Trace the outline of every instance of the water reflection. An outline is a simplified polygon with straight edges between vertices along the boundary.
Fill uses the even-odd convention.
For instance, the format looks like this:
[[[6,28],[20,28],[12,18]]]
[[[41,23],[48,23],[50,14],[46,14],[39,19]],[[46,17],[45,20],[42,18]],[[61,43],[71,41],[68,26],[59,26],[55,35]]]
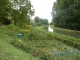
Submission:
[[[53,32],[53,30],[49,25],[48,30],[49,32]]]

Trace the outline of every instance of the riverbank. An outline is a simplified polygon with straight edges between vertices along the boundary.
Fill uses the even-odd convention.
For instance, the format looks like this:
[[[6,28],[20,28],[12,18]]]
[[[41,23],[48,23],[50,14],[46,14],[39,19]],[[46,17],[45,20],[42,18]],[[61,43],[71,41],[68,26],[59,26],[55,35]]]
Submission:
[[[70,46],[72,46],[78,49],[80,49],[80,39],[75,38],[67,35],[62,35],[64,34],[56,33],[55,30],[52,34],[51,32],[50,35],[51,33],[54,38],[55,39],[66,44]],[[39,29],[43,31],[48,32],[48,30],[43,29],[41,26],[36,28]]]
[[[51,25],[51,28],[55,29],[54,30],[54,32],[65,35],[70,36],[75,38],[80,39],[80,31],[72,30],[59,28],[55,27]]]
[[[35,57],[34,57],[29,53],[27,53],[21,49],[18,48],[16,44],[16,46],[14,47],[13,43],[12,45],[11,42],[17,40],[15,41],[19,41],[20,40],[17,36],[19,31],[18,32],[18,27],[14,26],[0,26],[0,60],[41,60],[39,58]],[[16,42],[17,45],[18,44],[17,42]],[[13,27],[14,27],[14,28],[13,29]]]
[[[39,58],[36,58],[31,55],[28,53],[26,53],[26,52],[16,48],[11,45],[12,44],[7,43],[1,39],[0,40],[0,60],[39,60]],[[7,36],[7,38],[8,38],[8,37]]]
[[[25,56],[22,54],[25,58],[26,55],[27,58],[32,57],[32,58],[28,60],[34,60],[32,59],[37,60],[54,60],[52,59],[57,60],[68,60],[66,59],[71,60],[71,59],[75,60],[80,59],[80,50],[77,49],[72,46],[68,46],[62,42],[62,40],[65,41],[64,38],[66,37],[62,38],[64,36],[60,35],[59,37],[59,34],[54,33],[54,34],[50,32],[49,32],[46,30],[42,29],[42,27],[37,26],[39,27],[32,27],[31,29],[27,29],[26,31],[26,29],[22,29],[21,32],[24,32],[24,37],[22,38],[18,38],[17,36],[20,31],[19,31],[18,27],[12,26],[7,26],[5,27],[0,29],[0,34],[1,34],[0,36],[1,40],[2,40],[8,44],[14,47],[14,48],[19,50],[25,53],[26,54]],[[12,52],[12,50],[15,51],[17,51],[12,48],[13,49],[9,52],[13,54],[15,52]],[[6,48],[5,50],[2,50],[6,52]],[[10,55],[4,54],[8,56]],[[21,59],[23,60],[23,58]],[[2,46],[3,48],[3,45]],[[30,55],[27,55],[28,54]]]

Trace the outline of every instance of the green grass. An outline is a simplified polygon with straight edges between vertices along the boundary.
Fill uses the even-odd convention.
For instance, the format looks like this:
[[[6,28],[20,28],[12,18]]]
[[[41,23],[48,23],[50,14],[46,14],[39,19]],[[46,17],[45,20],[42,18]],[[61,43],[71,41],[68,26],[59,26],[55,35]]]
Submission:
[[[0,39],[0,60],[40,60],[37,58],[35,58],[28,53],[25,53],[25,52],[18,49],[17,49],[11,45],[5,42]]]
[[[53,38],[66,44],[70,46],[72,46],[78,49],[80,49],[80,39],[75,38],[67,35],[68,36],[58,33],[54,32],[49,34],[51,34],[50,38],[52,35]],[[50,33],[46,30],[42,29],[41,25],[40,27],[36,27],[36,29],[43,31],[46,33],[46,32]]]
[[[44,30],[44,28],[43,30],[41,26],[39,27],[35,27],[33,30],[29,31],[27,35],[25,37],[27,38],[22,42],[24,43],[23,46],[24,50],[29,53],[36,57],[36,56],[41,58],[43,60],[48,60],[46,59],[50,60],[54,60],[52,59],[57,60],[61,60],[61,59],[65,60],[69,59],[67,60],[77,60],[75,59],[79,60],[80,58],[79,59],[80,56],[80,51],[76,49],[73,48],[73,46],[71,47],[64,45],[66,44],[60,43],[63,41],[61,40],[65,41],[65,39],[68,39],[69,42],[69,39],[72,39],[70,40],[75,39],[71,37],[69,38],[63,35],[58,35],[60,34],[54,33],[54,34]],[[26,47],[28,49],[25,49],[25,45]],[[60,40],[61,42],[59,42]],[[79,54],[77,54],[78,52]],[[50,38],[47,38],[48,37]]]
[[[1,54],[0,58],[4,60],[13,60],[11,59],[17,60],[21,60],[19,59],[24,60],[39,60],[39,58],[42,60],[79,60],[80,58],[80,50],[73,48],[73,44],[72,46],[70,46],[64,45],[69,42],[69,40],[69,39],[75,43],[76,40],[76,43],[80,44],[76,38],[69,37],[55,33],[52,33],[47,31],[43,29],[41,28],[43,27],[37,27],[31,28],[33,29],[26,32],[24,32],[24,36],[23,39],[19,39],[17,36],[19,32],[19,29],[18,28],[12,29],[11,26],[6,26],[8,27],[0,27],[0,35],[1,33],[0,38],[1,38],[0,41],[0,48],[3,48],[1,49],[0,50],[0,56]],[[9,59],[7,58],[3,58],[4,56],[9,57]],[[65,44],[63,43],[64,41],[65,43]],[[66,42],[67,40],[68,42]],[[1,55],[2,54],[4,55]]]
[[[58,41],[57,42],[54,38],[54,40],[28,40],[24,43],[26,43],[26,48],[30,49],[27,51],[34,56],[36,57],[36,56],[41,58],[43,60],[47,60],[47,59],[51,60],[55,59],[53,60],[60,60],[61,59],[65,60],[69,60],[74,59],[72,60],[80,59],[80,51],[79,50],[72,47],[70,47]],[[67,58],[68,59],[66,59],[66,58]]]
[[[10,41],[16,40],[16,41],[20,39],[17,37],[18,33],[18,30],[10,28],[7,27],[9,26],[3,26],[1,27],[0,28],[0,60],[41,60],[39,58],[35,57],[34,57],[28,53],[27,53],[21,49],[17,49],[16,47],[12,47],[14,46],[10,44],[12,42]]]
[[[60,42],[54,39],[53,40],[26,40],[26,41],[23,41],[22,40],[18,42],[18,44],[16,44],[16,42],[14,44],[15,47],[17,46],[17,48],[19,48],[28,53],[30,53],[32,56],[34,56],[34,57],[39,57],[41,60],[46,60],[49,59],[49,60],[53,60],[54,59],[54,60],[60,60],[60,59],[67,60],[68,59],[69,60],[73,59],[74,60],[80,59],[80,51],[78,49],[75,49],[76,48],[70,47],[62,43],[62,42]],[[21,47],[23,47],[21,48]],[[68,57],[68,58],[67,57]],[[66,58],[67,58],[67,59]]]
[[[80,39],[80,31],[72,30],[59,28],[55,27],[51,25],[51,26],[54,30],[54,32],[65,35],[73,37]]]

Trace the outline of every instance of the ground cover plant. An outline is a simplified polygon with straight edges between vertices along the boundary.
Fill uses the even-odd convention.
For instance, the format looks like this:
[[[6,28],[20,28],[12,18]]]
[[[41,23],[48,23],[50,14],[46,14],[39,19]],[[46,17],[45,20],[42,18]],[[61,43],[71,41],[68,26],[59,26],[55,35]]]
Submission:
[[[70,47],[58,41],[54,40],[28,40],[24,41],[20,40],[13,43],[13,44],[15,47],[20,49],[28,53],[29,53],[35,57],[38,57],[42,60],[51,60],[56,59],[54,60],[59,60],[63,59],[64,60],[69,60],[74,59],[72,60],[80,59],[80,51],[79,50],[72,47]],[[66,58],[67,58],[68,59],[66,59]]]
[[[80,39],[80,31],[72,30],[60,28],[55,27],[51,25],[51,26],[54,30],[54,32],[65,35],[73,37]]]
[[[72,46],[78,49],[80,49],[80,39],[77,39],[77,38],[66,35],[60,34],[61,33],[59,33],[54,32],[49,34],[52,34],[52,37],[55,37],[53,38],[64,43],[70,46]],[[41,25],[40,27],[36,27],[36,29],[46,32],[49,32],[46,30],[42,29]]]
[[[28,53],[27,53],[21,49],[18,49],[16,46],[15,48],[13,44],[11,44],[12,41],[18,41],[20,39],[17,37],[18,31],[17,29],[19,29],[14,26],[12,27],[15,27],[15,29],[11,28],[11,26],[3,26],[1,27],[0,28],[0,60],[40,60],[40,59],[36,57],[36,58],[31,55]],[[18,42],[16,42],[16,43],[17,43]]]
[[[6,27],[0,27],[1,28],[3,29],[1,31],[0,29],[1,36],[0,34],[0,38],[7,42],[8,43],[12,45],[16,48],[20,50],[26,52],[24,53],[29,53],[31,55],[35,57],[38,57],[42,60],[54,60],[52,59],[57,60],[71,60],[71,59],[75,60],[79,60],[80,58],[80,51],[77,49],[72,46],[74,45],[66,46],[69,44],[65,45],[66,43],[65,44],[61,42],[64,42],[62,41],[67,42],[65,40],[66,38],[69,42],[69,39],[73,41],[75,41],[75,39],[70,38],[72,37],[67,38],[66,36],[57,34],[58,33],[54,33],[54,34],[47,31],[46,31],[40,27],[41,28],[34,27],[34,29],[32,28],[33,29],[28,29],[27,33],[25,30],[24,32],[24,37],[22,38],[17,37],[18,33],[19,33],[23,32],[20,30],[16,30],[16,27],[15,30],[10,28],[9,27],[9,26]],[[26,29],[22,29],[24,30]],[[5,39],[4,37],[5,35]],[[17,33],[14,33],[15,32]]]
[[[24,51],[17,49],[10,44],[9,44],[3,40],[1,38],[0,40],[0,60],[39,60],[39,58],[36,58],[31,55],[28,53],[27,53]]]

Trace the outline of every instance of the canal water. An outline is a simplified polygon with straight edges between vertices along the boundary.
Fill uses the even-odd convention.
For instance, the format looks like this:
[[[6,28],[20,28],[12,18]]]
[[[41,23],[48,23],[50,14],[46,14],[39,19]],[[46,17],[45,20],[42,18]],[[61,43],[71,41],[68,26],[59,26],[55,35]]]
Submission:
[[[54,31],[49,25],[48,30],[50,32],[54,32]]]

